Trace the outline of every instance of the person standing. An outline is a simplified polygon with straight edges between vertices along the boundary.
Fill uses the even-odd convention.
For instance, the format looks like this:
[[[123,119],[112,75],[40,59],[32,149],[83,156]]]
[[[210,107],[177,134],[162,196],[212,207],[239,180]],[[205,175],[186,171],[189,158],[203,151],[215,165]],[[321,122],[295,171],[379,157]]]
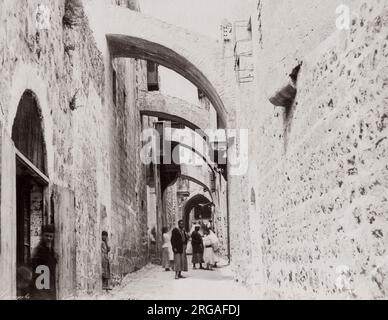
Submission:
[[[165,271],[169,271],[173,264],[174,259],[174,255],[172,249],[171,242],[171,238],[169,234],[168,233],[168,228],[163,226],[162,230],[163,236],[162,255],[162,267],[165,268]]]
[[[213,270],[213,268],[215,261],[215,257],[213,248],[213,244],[212,237],[211,237],[209,229],[206,228],[204,232],[203,244],[204,246],[204,255],[203,255],[207,270]]]
[[[201,226],[197,225],[191,235],[192,251],[192,259],[193,269],[196,269],[196,264],[199,264],[201,270],[202,269],[203,269],[202,263],[203,255],[203,242],[201,234],[199,233],[200,227]]]
[[[174,253],[174,261],[175,279],[184,278],[181,273],[184,271],[188,271],[188,266],[186,252],[186,248],[188,240],[188,236],[184,228],[184,224],[183,220],[179,220],[178,224],[178,228],[174,228],[172,232],[171,241],[172,248]]]
[[[108,232],[103,230],[102,235],[101,251],[102,261],[102,286],[103,290],[111,290],[109,286],[109,281],[111,277],[110,270],[109,254],[110,250],[111,250],[109,245],[108,244]]]
[[[214,231],[214,227],[213,229],[209,229],[209,235],[212,241],[213,250],[214,254],[214,268],[217,268],[218,259],[216,253],[219,252],[220,247],[220,243],[219,240]]]
[[[58,262],[58,256],[54,249],[54,243],[55,229],[54,225],[47,225],[42,228],[42,239],[34,250],[32,254],[31,264],[33,276],[31,286],[31,300],[57,300],[56,287],[56,266]]]

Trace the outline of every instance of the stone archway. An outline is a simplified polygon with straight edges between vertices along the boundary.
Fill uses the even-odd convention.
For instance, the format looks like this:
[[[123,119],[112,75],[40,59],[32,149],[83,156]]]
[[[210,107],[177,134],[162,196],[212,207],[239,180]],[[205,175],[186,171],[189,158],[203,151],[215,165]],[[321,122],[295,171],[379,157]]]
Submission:
[[[211,188],[211,184],[210,173],[207,168],[206,166],[201,166],[181,165],[181,169],[180,176],[193,182],[204,188],[206,190],[210,192]]]
[[[17,237],[16,242],[16,267],[31,266],[32,251],[38,244],[40,240],[42,226],[50,222],[49,213],[45,204],[45,190],[50,183],[46,174],[47,171],[46,150],[42,126],[42,118],[36,95],[31,90],[26,90],[23,94],[18,105],[17,111],[12,129],[12,139],[15,145],[16,159],[16,233]],[[20,287],[24,280],[17,277],[18,295],[22,295],[21,292],[26,289]]]
[[[186,230],[190,231],[190,221],[194,219],[197,220],[203,219],[208,220],[212,220],[212,212],[209,204],[213,203],[208,197],[201,193],[197,193],[185,201],[183,208],[183,218],[185,225]],[[194,208],[194,217],[190,216]]]
[[[155,62],[177,72],[190,81],[206,95],[216,110],[220,121],[220,127],[226,127],[234,117],[234,86],[236,86],[233,76],[225,74],[222,46],[217,41],[194,33],[186,29],[177,27],[128,9],[117,6],[104,4],[97,4],[93,2],[85,2],[84,9],[98,46],[103,54],[109,55],[113,58],[137,58]]]
[[[178,98],[164,95],[158,92],[147,92],[144,97],[145,102],[140,112],[143,115],[157,117],[161,120],[165,120],[180,123],[193,130],[198,130],[201,135],[205,137],[205,130],[211,128],[209,111],[200,106],[194,105],[188,102]]]
[[[39,70],[33,65],[21,62],[17,64],[12,80],[11,95],[9,105],[9,111],[6,120],[6,131],[10,138],[12,135],[12,129],[16,115],[19,102],[24,92],[28,90],[34,93],[42,120],[41,124],[42,128],[43,136],[45,143],[47,163],[46,162],[47,175],[51,177],[54,176],[54,155],[52,139],[53,141],[53,126],[51,112],[47,98],[47,93],[48,87],[47,83],[43,78],[39,76]]]

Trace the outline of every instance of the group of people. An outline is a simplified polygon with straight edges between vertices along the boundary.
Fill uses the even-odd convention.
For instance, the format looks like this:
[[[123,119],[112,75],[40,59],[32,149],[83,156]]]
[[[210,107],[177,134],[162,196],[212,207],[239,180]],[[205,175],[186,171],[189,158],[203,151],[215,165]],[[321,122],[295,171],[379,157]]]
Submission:
[[[175,272],[175,279],[183,279],[182,272],[188,271],[188,264],[186,252],[188,243],[191,237],[192,251],[192,263],[195,270],[198,263],[201,270],[203,268],[203,262],[208,270],[212,270],[216,263],[215,251],[218,251],[218,240],[216,236],[209,226],[203,227],[203,235],[200,231],[202,226],[196,225],[190,236],[185,230],[183,220],[178,221],[178,227],[173,229],[170,236],[167,228],[163,228],[162,263],[163,267],[168,272],[172,267]],[[18,277],[18,291],[19,297],[25,299],[48,300],[55,300],[57,296],[56,293],[56,266],[58,262],[58,256],[54,249],[54,241],[55,229],[53,225],[48,225],[43,227],[41,240],[38,245],[33,251],[30,266],[19,266],[17,271]],[[108,243],[108,232],[104,231],[102,233],[101,251],[102,261],[102,286],[104,290],[111,290],[109,284],[111,276],[109,257],[109,253],[111,249]],[[48,274],[46,278],[44,273],[46,270]],[[43,275],[40,280],[39,275]]]
[[[215,253],[219,247],[219,242],[217,237],[209,225],[202,228],[200,225],[196,225],[190,235],[185,231],[183,219],[178,222],[178,227],[173,229],[170,236],[166,227],[162,229],[163,234],[162,257],[162,266],[168,272],[172,267],[175,272],[175,279],[185,278],[182,275],[182,271],[188,271],[188,264],[186,252],[188,243],[191,237],[192,253],[192,259],[193,269],[196,269],[198,264],[200,269],[214,270],[212,268],[217,266],[216,256]],[[203,228],[203,234],[200,232]],[[203,266],[205,263],[205,269]]]

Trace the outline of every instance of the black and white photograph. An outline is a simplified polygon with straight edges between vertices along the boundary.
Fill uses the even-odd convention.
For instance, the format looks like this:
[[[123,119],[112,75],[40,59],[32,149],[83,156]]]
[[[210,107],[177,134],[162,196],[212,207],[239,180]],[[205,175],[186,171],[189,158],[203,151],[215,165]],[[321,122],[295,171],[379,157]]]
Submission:
[[[388,300],[388,0],[0,0],[0,301],[105,301],[148,302],[141,314],[185,319],[185,315],[241,318],[245,311],[243,301]],[[191,301],[189,309],[173,303]]]

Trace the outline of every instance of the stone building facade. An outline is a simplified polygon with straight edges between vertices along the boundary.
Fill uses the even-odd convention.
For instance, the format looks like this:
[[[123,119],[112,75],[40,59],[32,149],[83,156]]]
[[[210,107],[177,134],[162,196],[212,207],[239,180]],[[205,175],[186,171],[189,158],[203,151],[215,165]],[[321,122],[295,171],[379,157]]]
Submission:
[[[248,11],[247,20],[251,19],[252,60],[254,65],[254,81],[239,86],[240,98],[238,127],[250,129],[249,171],[246,176],[241,177],[242,197],[232,204],[242,215],[231,215],[232,260],[235,264],[238,278],[257,290],[259,295],[269,298],[386,298],[388,233],[387,216],[387,132],[388,92],[387,87],[388,1],[303,1],[293,2],[260,0]],[[289,76],[299,64],[301,67],[297,79],[295,101],[287,107],[275,107],[268,99],[291,80]],[[343,276],[348,280],[348,288],[337,284]],[[251,230],[245,236],[240,230]]]

